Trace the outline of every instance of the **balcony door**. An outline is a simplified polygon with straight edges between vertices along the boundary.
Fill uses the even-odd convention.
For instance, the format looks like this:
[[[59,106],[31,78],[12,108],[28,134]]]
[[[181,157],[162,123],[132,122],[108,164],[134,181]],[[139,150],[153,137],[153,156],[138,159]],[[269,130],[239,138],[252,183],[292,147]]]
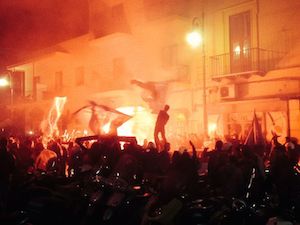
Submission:
[[[251,42],[250,11],[246,11],[238,14],[233,15],[229,17],[230,40],[230,63],[231,73],[239,73],[246,72],[251,70],[251,48],[250,44]]]

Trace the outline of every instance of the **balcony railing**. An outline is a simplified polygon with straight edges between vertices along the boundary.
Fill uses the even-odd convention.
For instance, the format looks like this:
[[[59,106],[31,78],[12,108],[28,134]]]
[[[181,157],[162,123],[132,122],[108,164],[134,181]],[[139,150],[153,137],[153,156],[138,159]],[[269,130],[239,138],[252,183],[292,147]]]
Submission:
[[[211,62],[211,72],[212,78],[233,77],[240,75],[251,75],[255,74],[260,75],[265,75],[269,71],[277,68],[279,62],[283,57],[285,53],[268,50],[256,48],[252,48],[250,49],[246,49],[229,53],[227,53],[210,57]]]

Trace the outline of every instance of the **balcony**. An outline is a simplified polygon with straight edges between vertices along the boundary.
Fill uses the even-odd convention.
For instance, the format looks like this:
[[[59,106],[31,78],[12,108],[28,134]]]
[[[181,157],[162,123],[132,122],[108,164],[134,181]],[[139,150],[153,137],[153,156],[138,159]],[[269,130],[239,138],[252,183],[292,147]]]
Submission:
[[[241,51],[236,51],[231,53],[227,53],[210,57],[211,72],[211,76],[213,80],[219,81],[223,78],[234,79],[240,77],[248,78],[252,75],[258,75],[263,76],[269,71],[278,68],[278,64],[285,54],[281,52],[279,52],[257,48],[252,48],[250,49],[245,49]]]

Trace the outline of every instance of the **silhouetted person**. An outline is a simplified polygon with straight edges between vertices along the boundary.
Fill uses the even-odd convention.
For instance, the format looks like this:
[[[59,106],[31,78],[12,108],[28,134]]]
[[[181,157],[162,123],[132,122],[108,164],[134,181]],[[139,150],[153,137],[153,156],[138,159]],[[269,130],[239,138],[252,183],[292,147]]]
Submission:
[[[295,145],[292,141],[290,137],[285,137],[285,141],[284,146],[285,146],[287,151],[289,150],[287,149],[295,149]]]
[[[158,159],[159,157],[158,149],[155,146],[153,142],[149,142],[147,147],[144,153],[143,157],[143,161],[144,169],[146,173],[158,173],[159,169]]]
[[[19,148],[17,151],[16,157],[18,157],[19,163],[18,167],[19,171],[20,172],[26,174],[27,170],[31,167],[33,166],[33,159],[31,158],[32,148],[31,150],[32,141],[29,139],[27,139],[22,142],[21,143]]]
[[[169,151],[170,151],[170,143],[165,143],[164,147],[160,153],[159,152],[159,157],[158,164],[159,162],[160,172],[162,173],[166,173],[170,165],[171,159]]]
[[[98,116],[94,105],[91,108],[92,113],[89,121],[89,127],[92,131],[94,134],[99,135],[100,133],[100,124]]]
[[[1,212],[6,209],[7,198],[9,187],[11,176],[15,167],[13,155],[7,150],[7,139],[5,138],[1,138],[0,141],[0,212]]]
[[[89,101],[89,105],[82,107],[73,113],[73,115],[75,115],[85,108],[90,108],[91,110],[91,116],[89,122],[89,127],[92,132],[96,135],[101,135],[103,134],[102,130],[103,126],[109,124],[110,122],[110,129],[108,134],[115,136],[117,135],[117,128],[120,126],[132,117],[117,110],[104,105],[98,104],[97,103],[93,101]],[[99,110],[96,109],[98,108]]]
[[[90,129],[94,134],[99,135],[101,134],[101,125],[102,125],[99,119],[98,113],[96,107],[98,107],[97,103],[96,103],[93,101],[89,101],[89,105],[84,106],[79,109],[72,114],[75,115],[80,112],[80,111],[84,109],[89,108],[91,109],[91,117],[90,117],[88,125]]]
[[[288,158],[289,160],[290,166],[294,167],[298,163],[299,159],[299,147],[296,142],[292,140],[293,139],[289,137],[285,137],[286,141],[284,145],[286,149]]]
[[[292,181],[293,174],[293,170],[290,165],[286,150],[284,145],[277,145],[273,150],[271,154],[270,161],[270,173],[272,181],[275,185],[276,189],[278,193],[279,201],[279,206],[282,210],[283,209],[290,207],[291,200],[291,194],[292,194],[291,190],[294,185],[295,185]]]
[[[205,153],[208,155],[209,155],[208,166],[208,177],[213,186],[220,186],[221,180],[220,174],[222,174],[222,168],[225,164],[227,160],[227,156],[225,151],[223,149],[223,143],[221,140],[217,140],[215,144],[215,148],[213,151]]]
[[[169,109],[169,105],[165,105],[164,109],[159,112],[156,122],[155,127],[154,134],[154,138],[156,146],[158,150],[161,150],[163,147],[167,142],[165,134],[165,126],[167,123],[169,119],[169,116],[167,112]],[[159,133],[161,134],[162,142],[160,141],[159,137]]]

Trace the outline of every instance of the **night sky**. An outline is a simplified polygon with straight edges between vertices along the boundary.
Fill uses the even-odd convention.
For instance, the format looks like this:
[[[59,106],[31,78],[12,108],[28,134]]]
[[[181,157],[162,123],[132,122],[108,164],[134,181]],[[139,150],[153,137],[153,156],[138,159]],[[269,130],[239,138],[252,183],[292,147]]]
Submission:
[[[88,31],[88,0],[0,0],[0,66],[10,63],[15,63],[24,58],[27,53],[38,49],[53,45],[64,40],[84,34]]]

